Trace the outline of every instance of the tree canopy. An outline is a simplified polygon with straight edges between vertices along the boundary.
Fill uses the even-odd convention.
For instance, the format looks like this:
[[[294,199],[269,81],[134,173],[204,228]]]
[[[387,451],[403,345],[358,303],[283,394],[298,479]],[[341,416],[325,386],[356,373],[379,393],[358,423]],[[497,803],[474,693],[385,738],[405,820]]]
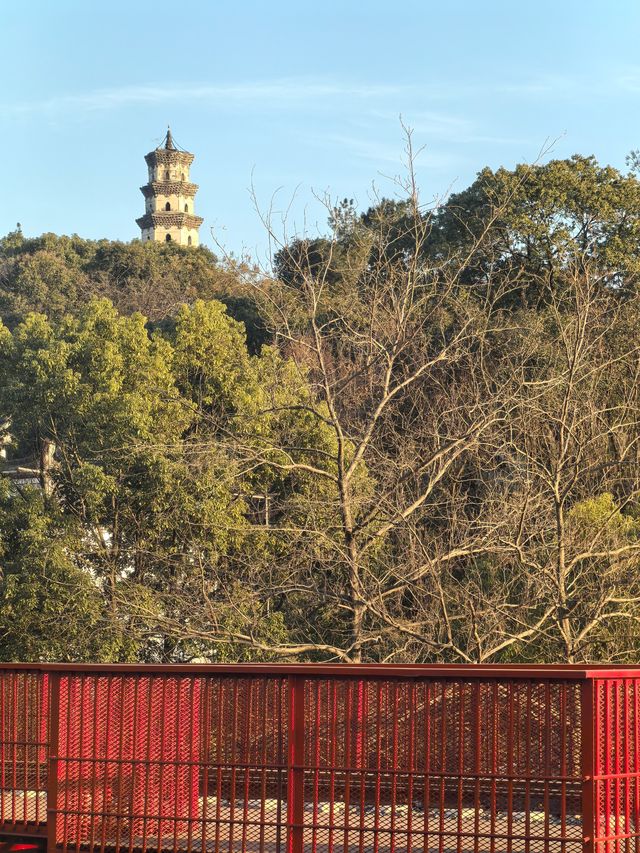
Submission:
[[[552,661],[633,660],[640,650],[640,369],[638,267],[640,184],[636,176],[578,157],[479,173],[473,185],[434,209],[422,204],[411,172],[399,193],[360,212],[349,198],[328,207],[327,235],[312,239],[304,235],[279,245],[270,271],[218,260],[206,250],[49,236],[29,240],[15,231],[0,242],[0,419],[16,471],[0,480],[0,658],[130,660]]]

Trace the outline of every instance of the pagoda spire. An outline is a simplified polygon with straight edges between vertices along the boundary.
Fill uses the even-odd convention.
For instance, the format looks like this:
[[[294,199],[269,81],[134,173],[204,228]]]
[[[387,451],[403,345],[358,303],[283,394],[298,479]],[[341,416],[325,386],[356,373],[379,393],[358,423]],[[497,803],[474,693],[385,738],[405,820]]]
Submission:
[[[176,148],[169,126],[166,135],[161,145],[144,157],[148,167],[148,183],[140,189],[145,198],[145,215],[135,220],[141,230],[141,241],[174,242],[180,245],[197,246],[199,242],[199,228],[204,220],[194,213],[194,199],[199,186],[190,182],[189,170],[194,158],[193,154]]]

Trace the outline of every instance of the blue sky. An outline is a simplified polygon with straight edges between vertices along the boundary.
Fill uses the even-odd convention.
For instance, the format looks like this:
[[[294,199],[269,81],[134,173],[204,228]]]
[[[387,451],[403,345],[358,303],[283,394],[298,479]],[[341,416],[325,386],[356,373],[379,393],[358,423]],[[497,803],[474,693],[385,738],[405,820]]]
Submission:
[[[535,160],[547,141],[555,140],[552,157],[586,153],[622,168],[629,149],[640,148],[640,4],[635,0],[542,0],[526,3],[503,0],[405,0],[401,3],[356,0],[263,0],[218,1],[74,0],[3,1],[0,5],[0,130],[5,159],[0,234],[20,223],[28,236],[47,231],[129,240],[139,235],[134,219],[144,211],[139,186],[147,179],[143,155],[158,144],[169,122],[180,145],[197,154],[191,175],[200,186],[195,208],[205,217],[202,240],[213,247],[215,238],[236,254],[245,250],[264,259],[268,243],[249,190],[253,185],[261,211],[272,209],[276,228],[286,211],[288,233],[323,230],[326,215],[316,196],[354,197],[362,208],[369,204],[373,183],[381,195],[395,192],[389,177],[400,172],[403,138],[398,116],[414,129],[415,144],[425,147],[418,160],[418,175],[425,200],[467,187],[479,169]]]

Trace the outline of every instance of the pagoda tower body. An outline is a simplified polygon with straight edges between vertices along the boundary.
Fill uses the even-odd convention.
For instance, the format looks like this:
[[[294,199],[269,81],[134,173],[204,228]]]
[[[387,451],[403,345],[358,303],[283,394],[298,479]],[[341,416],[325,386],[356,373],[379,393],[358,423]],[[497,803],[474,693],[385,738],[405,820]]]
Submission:
[[[140,189],[145,198],[145,215],[135,220],[141,230],[141,241],[174,242],[180,245],[198,246],[199,242],[199,228],[204,219],[194,214],[194,199],[199,186],[189,181],[189,170],[195,156],[176,147],[169,129],[161,146],[148,153],[145,158],[148,168],[148,183]]]

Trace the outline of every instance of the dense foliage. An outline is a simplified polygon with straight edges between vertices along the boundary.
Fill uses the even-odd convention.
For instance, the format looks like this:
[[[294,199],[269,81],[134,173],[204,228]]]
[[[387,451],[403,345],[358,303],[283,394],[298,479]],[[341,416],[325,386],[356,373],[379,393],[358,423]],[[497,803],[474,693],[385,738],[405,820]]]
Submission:
[[[48,236],[26,240],[18,230],[0,241],[0,415],[11,455],[32,475],[0,478],[0,658],[182,661],[257,659],[467,661],[636,659],[640,650],[640,295],[640,181],[588,157],[480,173],[474,184],[434,211],[421,206],[411,174],[402,194],[359,213],[349,199],[328,210],[328,235],[280,245],[268,276],[244,264],[220,263],[208,250]]]

